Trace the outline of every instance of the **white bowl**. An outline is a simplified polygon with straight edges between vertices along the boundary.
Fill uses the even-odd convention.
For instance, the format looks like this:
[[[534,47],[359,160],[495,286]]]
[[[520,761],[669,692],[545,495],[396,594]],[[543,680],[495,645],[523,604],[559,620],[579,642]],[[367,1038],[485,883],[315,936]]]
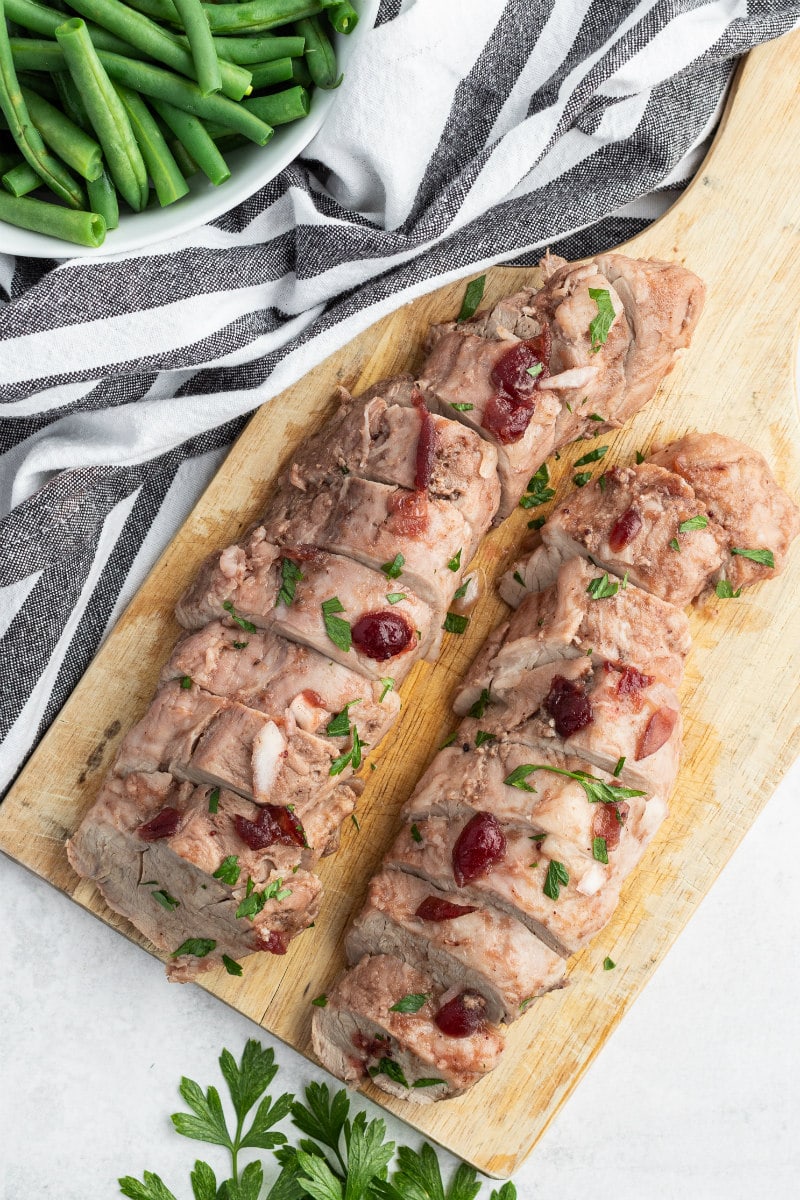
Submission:
[[[184,198],[165,208],[153,208],[137,214],[122,214],[118,228],[108,233],[102,246],[92,249],[0,222],[0,252],[26,257],[49,258],[73,258],[132,252],[166,240],[206,223],[245,200],[271,180],[301,153],[319,131],[339,92],[314,89],[309,113],[304,119],[278,128],[270,142],[265,147],[243,147],[225,155],[231,169],[231,178],[217,187],[199,173],[188,181],[190,190]],[[380,0],[356,0],[359,21],[354,32],[346,36],[331,32],[342,71],[346,73],[354,55],[374,24]]]

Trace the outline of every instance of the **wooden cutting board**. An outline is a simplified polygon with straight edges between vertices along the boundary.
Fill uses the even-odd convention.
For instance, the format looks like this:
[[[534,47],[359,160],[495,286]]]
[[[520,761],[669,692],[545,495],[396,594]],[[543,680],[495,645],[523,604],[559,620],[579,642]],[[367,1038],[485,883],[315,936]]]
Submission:
[[[467,1096],[436,1106],[418,1106],[390,1099],[368,1085],[366,1092],[428,1136],[492,1175],[507,1176],[519,1166],[683,928],[800,749],[800,630],[796,614],[800,583],[800,546],[795,546],[786,574],[736,600],[716,601],[691,615],[694,644],[682,692],[687,745],[670,817],[626,889],[614,920],[571,965],[572,987],[541,999],[510,1031],[502,1067]],[[730,433],[763,451],[790,492],[800,492],[800,424],[793,382],[800,271],[800,236],[796,152],[800,142],[800,32],[751,52],[737,77],[715,145],[691,187],[667,215],[624,248],[633,255],[678,259],[705,278],[710,296],[692,348],[649,406],[625,430],[603,439],[612,446],[604,466],[695,428]],[[171,615],[174,601],[208,550],[234,539],[262,509],[274,475],[293,447],[329,414],[338,382],[354,390],[413,365],[429,322],[453,318],[464,292],[461,281],[432,293],[385,318],[255,414],[208,489],[113,631],[0,809],[0,848],[132,939],[151,949],[130,925],[107,909],[92,886],[77,879],[68,867],[63,844],[91,803],[121,735],[143,713],[178,629]],[[520,510],[487,538],[475,563],[486,585],[466,636],[448,636],[438,665],[419,664],[402,689],[404,715],[375,755],[360,808],[360,832],[348,821],[339,853],[321,865],[326,899],[315,929],[297,940],[285,958],[248,959],[241,980],[214,971],[201,985],[309,1057],[310,999],[325,991],[342,965],[342,930],[359,905],[368,879],[397,827],[396,813],[453,722],[447,714],[455,685],[485,637],[506,613],[491,584],[519,547],[528,516]],[[536,271],[497,268],[489,272],[486,297],[490,302],[536,279]],[[551,469],[560,496],[583,447],[570,447]],[[601,969],[607,953],[619,964],[613,973]]]

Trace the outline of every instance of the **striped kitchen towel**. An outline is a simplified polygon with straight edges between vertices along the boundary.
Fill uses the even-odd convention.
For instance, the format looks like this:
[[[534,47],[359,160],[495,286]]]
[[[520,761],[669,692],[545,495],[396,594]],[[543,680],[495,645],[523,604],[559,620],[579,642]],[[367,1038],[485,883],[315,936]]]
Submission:
[[[108,629],[209,479],[248,414],[383,314],[450,279],[497,261],[531,264],[546,244],[571,258],[615,245],[638,231],[668,206],[701,159],[737,58],[756,43],[782,34],[799,22],[800,2],[728,0],[383,0],[375,28],[365,41],[328,121],[302,157],[253,197],[214,222],[139,255],[63,261],[0,258],[0,793],[7,786],[80,677]]]

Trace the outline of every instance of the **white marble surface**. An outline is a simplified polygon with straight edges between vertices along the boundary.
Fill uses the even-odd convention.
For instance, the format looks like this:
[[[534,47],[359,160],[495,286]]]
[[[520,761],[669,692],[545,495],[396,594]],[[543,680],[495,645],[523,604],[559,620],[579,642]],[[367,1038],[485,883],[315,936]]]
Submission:
[[[795,1200],[800,1194],[800,964],[796,938],[800,899],[797,847],[800,843],[800,762],[759,819],[684,934],[515,1179],[522,1200],[567,1196],[606,1200],[752,1200]],[[118,1195],[116,1178],[150,1169],[159,1172],[180,1200],[191,1196],[188,1175],[199,1148],[172,1132],[168,1114],[181,1106],[176,1087],[182,1073],[205,1083],[218,1082],[216,1059],[223,1045],[237,1053],[258,1028],[197,988],[167,985],[160,964],[17,865],[0,858],[5,933],[0,948],[3,1017],[0,1023],[0,1195],[5,1200],[52,1196],[64,1200],[104,1200]],[[279,1090],[295,1090],[323,1073],[277,1042]],[[391,1120],[392,1136],[415,1143],[414,1132]],[[208,1146],[208,1161],[224,1167],[224,1154]]]

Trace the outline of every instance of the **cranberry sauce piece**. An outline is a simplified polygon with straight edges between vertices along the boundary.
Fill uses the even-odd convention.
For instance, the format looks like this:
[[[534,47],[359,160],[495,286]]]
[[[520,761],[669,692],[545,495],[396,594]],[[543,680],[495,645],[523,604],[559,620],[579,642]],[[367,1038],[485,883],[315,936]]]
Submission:
[[[618,553],[631,542],[641,529],[643,524],[641,514],[634,508],[628,508],[616,521],[612,527],[608,538],[610,550],[614,553]]]
[[[617,684],[617,693],[621,696],[634,694],[651,686],[654,681],[654,677],[645,674],[630,666],[623,666],[620,671],[620,677]]]
[[[393,533],[403,536],[418,537],[424,534],[428,527],[428,496],[426,491],[406,491],[398,489],[389,497],[388,506],[391,514],[390,525]]]
[[[566,738],[591,724],[593,720],[592,705],[581,683],[568,680],[562,676],[558,675],[553,677],[549,691],[544,703],[545,710],[554,721],[556,731],[561,738]]]
[[[260,931],[260,937],[261,949],[267,952],[277,955],[284,955],[287,951],[290,938],[286,933],[277,931]]]
[[[678,720],[678,712],[673,709],[663,707],[656,710],[651,717],[640,741],[635,760],[640,761],[658,751],[669,739]]]
[[[514,443],[522,438],[529,424],[534,407],[534,394],[540,382],[549,375],[549,363],[551,344],[549,327],[545,327],[539,336],[524,342],[517,343],[495,363],[490,375],[490,380],[498,389],[487,403],[482,420],[482,426],[492,433],[504,444]],[[532,375],[528,372],[537,366],[542,367],[538,374]]]
[[[257,819],[253,821],[240,815],[235,815],[234,822],[237,833],[251,850],[257,851],[274,844],[307,846],[307,841],[302,824],[287,807],[266,805],[260,808]]]
[[[620,841],[621,831],[627,819],[630,810],[628,804],[622,800],[617,803],[603,803],[595,806],[592,825],[593,837],[604,837],[608,852],[616,849]]]
[[[375,611],[363,615],[352,626],[352,641],[357,648],[369,658],[381,662],[400,654],[410,646],[414,639],[414,630],[406,618],[400,612],[386,611]]]
[[[493,814],[486,812],[477,812],[463,828],[454,845],[452,853],[453,874],[457,885],[461,887],[475,879],[488,874],[505,856],[507,845],[503,830]]]
[[[166,807],[150,820],[139,827],[138,834],[143,840],[150,842],[173,836],[178,827],[181,815],[177,809],[170,807]]]
[[[415,915],[423,920],[435,922],[449,921],[476,911],[476,906],[466,905],[459,905],[431,895],[425,898],[417,908]]]
[[[485,1025],[485,1002],[481,996],[470,992],[463,992],[449,1001],[440,1008],[434,1018],[435,1023],[442,1032],[451,1037],[460,1038],[469,1037]]]
[[[437,447],[437,432],[432,416],[425,403],[423,396],[419,390],[415,390],[412,397],[412,401],[421,419],[421,428],[417,444],[416,455],[415,487],[417,491],[426,491],[430,485]]]

